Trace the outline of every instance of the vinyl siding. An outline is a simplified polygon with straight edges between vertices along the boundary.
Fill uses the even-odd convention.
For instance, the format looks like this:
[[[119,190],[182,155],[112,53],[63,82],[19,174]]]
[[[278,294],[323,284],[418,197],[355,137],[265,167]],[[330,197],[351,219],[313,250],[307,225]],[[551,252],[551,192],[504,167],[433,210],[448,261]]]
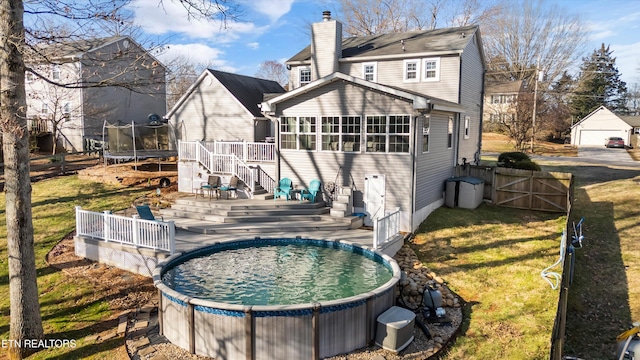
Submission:
[[[447,131],[449,114],[444,113],[431,113],[430,121],[429,152],[422,153],[423,138],[422,133],[423,122],[421,117],[418,118],[418,138],[416,142],[418,150],[416,157],[416,192],[415,209],[418,210],[435,202],[442,199],[444,188],[444,181],[453,175],[453,168],[455,152],[453,148],[447,148]],[[420,224],[414,224],[415,227]]]
[[[176,136],[177,140],[190,141],[203,140],[203,141],[243,139],[249,141],[254,141],[254,122],[253,117],[228,91],[213,75],[207,75],[194,90],[181,106],[177,109],[169,120],[177,132]]]
[[[453,102],[458,102],[459,67],[460,61],[459,56],[445,56],[441,57],[432,57],[440,59],[440,70],[439,81],[435,81],[403,82],[404,66],[404,60],[415,59],[411,58],[395,60],[377,61],[377,83],[401,88],[417,92],[433,97]],[[362,67],[363,62],[348,63],[344,62],[340,64],[340,72],[359,78],[364,78]],[[421,61],[425,58],[414,58]],[[420,69],[423,70],[421,65]]]
[[[482,96],[484,77],[484,73],[480,49],[479,50],[477,35],[474,35],[473,39],[468,43],[461,56],[461,61],[460,104],[464,106],[467,110],[460,114],[459,143],[458,163],[462,163],[462,158],[466,158],[467,162],[479,161],[482,108]],[[464,122],[465,116],[469,116],[470,120],[469,133],[469,139],[464,139]]]
[[[411,153],[350,153],[326,151],[302,151],[281,149],[280,177],[290,177],[295,185],[307,186],[311,180],[318,179],[324,184],[334,181],[338,186],[354,184],[356,191],[354,198],[354,206],[363,208],[364,177],[369,174],[386,174],[385,194],[385,209],[390,210],[400,207],[408,219],[403,222],[403,229],[408,230],[409,226],[408,216],[411,211],[412,165]],[[362,116],[363,124],[365,115],[413,115],[411,104],[398,100],[342,82],[335,82],[277,105],[277,116],[316,116],[318,120],[322,116]],[[364,126],[362,126],[361,139],[361,149],[365,148],[365,139]]]

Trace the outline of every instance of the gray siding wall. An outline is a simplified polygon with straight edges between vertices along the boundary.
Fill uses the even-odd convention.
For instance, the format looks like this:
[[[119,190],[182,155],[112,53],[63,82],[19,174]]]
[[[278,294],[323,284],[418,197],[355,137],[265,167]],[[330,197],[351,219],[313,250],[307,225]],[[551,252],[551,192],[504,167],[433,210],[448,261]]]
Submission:
[[[234,140],[243,139],[247,141],[254,141],[254,118],[228,91],[214,76],[208,75],[203,80],[168,121],[174,126],[177,140],[190,141],[202,140],[206,141],[221,140]]]
[[[83,61],[82,70],[84,81],[97,81],[109,78],[126,85],[126,87],[117,87],[89,88],[84,90],[84,106],[93,110],[86,113],[84,119],[85,137],[98,138],[102,136],[103,123],[105,119],[111,122],[120,121],[130,123],[132,120],[136,122],[147,122],[149,113],[164,114],[166,110],[165,69],[141,48],[132,43],[129,51],[124,49],[121,41],[91,52]]]
[[[428,57],[430,58],[440,58],[440,72],[439,81],[403,82],[404,66],[404,59],[380,61],[375,62],[377,69],[377,83],[398,87],[441,99],[453,102],[458,102],[458,93],[460,58],[457,56],[445,56],[441,57]],[[362,66],[363,62],[357,62],[353,63],[340,63],[340,72],[359,78],[364,78]],[[424,58],[406,58],[420,60]]]
[[[295,185],[308,185],[311,180],[318,179],[324,184],[335,181],[337,185],[350,185],[353,178],[357,191],[354,197],[354,206],[363,207],[364,178],[366,174],[386,174],[386,201],[385,206],[388,211],[399,207],[408,214],[411,210],[412,158],[410,153],[351,153],[327,151],[302,151],[281,149],[281,177],[290,177]],[[277,116],[316,116],[319,122],[321,116],[362,116],[363,124],[365,115],[413,115],[411,104],[341,82],[336,82],[277,105]],[[364,125],[362,125],[361,140],[361,150],[366,147]]]
[[[454,148],[447,149],[447,134],[449,114],[443,113],[431,113],[430,119],[429,152],[422,153],[423,137],[420,133],[416,142],[418,148],[416,164],[416,193],[415,208],[418,210],[435,202],[442,199],[444,188],[444,181],[448,178],[454,175],[454,165],[455,152]],[[418,117],[418,127],[422,129],[423,124],[422,117]],[[420,224],[414,224],[415,227]]]
[[[484,72],[477,34],[472,39],[464,50],[461,59],[461,82],[460,87],[461,91],[460,102],[466,109],[465,113],[460,114],[460,149],[458,155],[458,162],[462,163],[462,158],[466,158],[467,162],[479,161],[479,156],[481,137],[482,97],[484,78]],[[464,134],[465,116],[469,116],[469,137],[465,139]]]

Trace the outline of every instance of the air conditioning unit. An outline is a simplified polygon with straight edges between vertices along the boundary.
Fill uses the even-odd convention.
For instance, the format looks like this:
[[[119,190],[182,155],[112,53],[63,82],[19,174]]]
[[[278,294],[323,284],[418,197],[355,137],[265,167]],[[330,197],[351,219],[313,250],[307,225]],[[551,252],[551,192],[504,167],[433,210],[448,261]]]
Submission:
[[[376,341],[376,345],[380,346],[386,350],[394,352],[400,352],[410,344],[414,339],[415,312],[397,306],[393,306],[377,317]]]

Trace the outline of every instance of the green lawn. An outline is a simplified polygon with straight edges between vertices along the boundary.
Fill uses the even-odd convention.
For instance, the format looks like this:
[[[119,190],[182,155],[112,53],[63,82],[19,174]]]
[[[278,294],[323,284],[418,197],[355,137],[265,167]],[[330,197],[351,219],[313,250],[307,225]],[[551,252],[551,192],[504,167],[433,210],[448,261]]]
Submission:
[[[559,247],[562,229],[566,220],[562,214],[523,211],[483,204],[476,210],[440,208],[430,215],[417,232],[413,247],[418,255],[427,266],[448,282],[450,288],[461,296],[469,304],[465,308],[466,320],[463,324],[460,336],[443,359],[548,359],[550,348],[550,336],[554,321],[558,296],[558,291],[552,289],[540,276],[541,270],[555,262],[559,255]]]
[[[99,345],[83,343],[82,339],[96,330],[96,325],[111,315],[107,304],[101,296],[93,292],[93,286],[87,280],[71,278],[46,264],[45,257],[55,244],[75,229],[75,206],[81,206],[86,209],[95,211],[110,210],[117,210],[129,207],[134,199],[147,193],[148,190],[133,188],[123,188],[97,183],[79,180],[76,175],[42,181],[33,184],[32,200],[35,247],[41,310],[46,337],[50,339],[73,339],[78,342],[76,348],[57,351],[40,352],[33,358],[84,358],[88,357],[107,358],[109,350],[122,344],[121,340],[104,342]],[[5,196],[3,192],[0,196],[0,271],[0,294],[9,294],[5,207]],[[0,339],[9,339],[9,296],[1,296],[0,301]],[[63,352],[72,352],[65,356]]]
[[[460,336],[442,359],[543,359],[549,356],[551,333],[559,294],[540,278],[540,271],[557,260],[561,233],[566,218],[560,215],[509,209],[484,204],[475,210],[441,208],[432,213],[418,231],[413,247],[423,262],[446,280],[451,288],[469,303]],[[640,213],[636,196],[640,180],[640,169],[599,166],[562,166],[550,162],[542,165],[545,171],[570,172],[576,176],[574,218],[585,217],[583,248],[576,251],[574,281],[569,291],[568,308],[564,354],[591,360],[615,358],[616,336],[629,328],[634,321],[640,321],[640,249],[637,239],[640,228]]]

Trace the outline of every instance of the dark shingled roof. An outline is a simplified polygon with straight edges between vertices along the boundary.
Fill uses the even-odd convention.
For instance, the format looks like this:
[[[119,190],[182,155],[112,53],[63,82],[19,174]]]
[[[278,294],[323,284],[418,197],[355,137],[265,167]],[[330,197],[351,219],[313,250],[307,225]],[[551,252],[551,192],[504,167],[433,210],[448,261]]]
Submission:
[[[258,106],[263,100],[263,94],[268,93],[284,93],[285,91],[280,84],[274,81],[262,79],[241,75],[224,72],[216,70],[208,69],[208,71],[220,81],[220,83],[228,89],[230,93],[240,101],[244,107],[256,117],[262,117],[263,115]]]
[[[350,58],[418,53],[439,52],[454,52],[463,50],[471,39],[473,34],[479,29],[477,25],[463,27],[439,29],[432,30],[385,34],[357,37],[351,37],[343,39],[342,44],[342,58]],[[310,45],[291,58],[286,62],[299,62],[310,61],[311,53]]]
[[[640,127],[640,116],[620,116],[620,118],[628,124],[633,127]]]
[[[499,82],[486,82],[486,93],[492,94],[499,93],[518,93],[521,89],[523,81],[521,80],[515,80],[517,81]]]

